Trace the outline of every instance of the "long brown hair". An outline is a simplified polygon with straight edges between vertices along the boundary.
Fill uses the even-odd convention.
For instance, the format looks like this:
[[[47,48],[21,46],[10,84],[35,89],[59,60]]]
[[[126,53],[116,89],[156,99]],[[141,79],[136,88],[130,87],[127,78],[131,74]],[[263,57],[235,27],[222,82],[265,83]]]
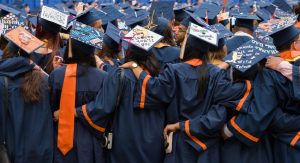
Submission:
[[[21,90],[22,95],[25,102],[26,103],[32,103],[37,102],[40,100],[42,88],[43,79],[41,70],[35,70],[25,73],[22,81]],[[18,56],[20,51],[22,54],[21,50],[12,50],[11,48],[7,47],[6,47],[3,52],[3,58],[12,58]]]
[[[44,28],[43,26],[39,25],[38,24],[36,31],[36,37],[45,42],[47,48],[52,50],[51,56],[47,64],[46,65],[45,71],[48,73],[50,73],[54,68],[52,62],[54,58],[58,52],[59,49],[62,41],[60,38],[59,32],[55,33],[49,31],[45,29]]]

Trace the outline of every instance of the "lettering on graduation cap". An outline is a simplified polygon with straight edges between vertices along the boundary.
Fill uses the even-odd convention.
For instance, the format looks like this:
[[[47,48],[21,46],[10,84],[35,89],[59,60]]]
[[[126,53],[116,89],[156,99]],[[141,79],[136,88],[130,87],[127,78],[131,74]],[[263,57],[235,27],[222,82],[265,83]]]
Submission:
[[[14,15],[11,13],[7,15],[0,19],[0,34],[5,34],[10,31],[20,26],[24,27],[27,31],[28,29],[28,28],[25,24],[24,22],[20,22],[18,19],[18,17]]]
[[[160,41],[163,37],[162,36],[155,33],[140,26],[136,26],[135,28],[130,31],[126,36],[125,34],[125,38],[124,40],[133,44],[143,49],[148,50],[155,44]]]
[[[67,27],[68,17],[68,15],[61,12],[52,8],[45,6],[43,6],[41,14],[41,18],[42,18],[49,21],[57,24],[64,27]]]
[[[227,56],[225,58],[225,62],[229,63],[230,64],[237,69],[242,72],[244,72],[258,62],[264,58],[268,56],[273,56],[279,53],[277,51],[275,46],[272,44],[265,42],[259,41],[261,40],[252,39],[238,48]]]
[[[189,34],[194,36],[209,43],[217,46],[218,44],[218,40],[217,33],[215,33],[209,30],[197,25],[193,23],[191,23],[190,26],[189,30]]]

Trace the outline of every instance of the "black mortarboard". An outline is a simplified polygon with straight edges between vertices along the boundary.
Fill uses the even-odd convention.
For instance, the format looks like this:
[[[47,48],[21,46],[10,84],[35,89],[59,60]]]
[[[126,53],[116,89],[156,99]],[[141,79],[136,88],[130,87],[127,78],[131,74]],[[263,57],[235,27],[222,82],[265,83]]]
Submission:
[[[143,26],[148,19],[149,14],[148,13],[146,10],[138,10],[140,11],[136,11],[132,14],[128,15],[126,15],[125,20],[125,22],[127,26],[131,26],[131,27],[135,25],[141,25]]]
[[[102,10],[104,12],[108,14],[109,14],[110,17],[112,21],[113,20],[120,18],[124,16],[115,6],[111,5],[109,6],[103,7]]]
[[[235,26],[247,28],[253,31],[254,29],[254,20],[260,20],[260,18],[255,14],[243,13],[239,13],[237,14],[232,14],[232,18],[233,16],[236,20],[235,19],[235,24],[234,24]]]
[[[274,0],[272,3],[276,6],[282,10],[286,12],[292,13],[292,9],[290,5],[289,7],[289,4],[285,1],[287,0]]]

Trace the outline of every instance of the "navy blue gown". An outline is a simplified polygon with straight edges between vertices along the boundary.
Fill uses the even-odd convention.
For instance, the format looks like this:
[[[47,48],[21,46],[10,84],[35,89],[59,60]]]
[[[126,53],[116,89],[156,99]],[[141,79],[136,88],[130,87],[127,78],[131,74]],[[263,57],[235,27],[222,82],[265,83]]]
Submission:
[[[153,48],[152,52],[153,52],[156,58],[159,62],[161,67],[161,70],[163,70],[167,63],[179,63],[180,61],[179,57],[180,53],[180,48],[171,46],[164,46],[166,47],[157,48]]]
[[[74,132],[74,146],[71,151],[68,152],[66,156],[63,156],[57,147],[57,123],[55,123],[55,135],[54,133],[55,142],[54,163],[61,163],[63,162],[68,163],[70,162],[75,163],[89,162],[87,163],[101,163],[105,162],[105,159],[102,146],[101,145],[101,136],[103,132],[98,130],[98,126],[93,123],[90,118],[88,113],[84,115],[80,115],[75,121]],[[106,73],[101,71],[96,68],[84,66],[85,65],[78,64],[77,67],[76,95],[76,102],[75,106],[81,106],[95,99],[98,92],[101,91],[103,81],[106,76]],[[66,66],[64,66],[54,70],[50,75],[49,80],[49,84],[51,88],[51,105],[53,112],[59,108],[62,85],[63,84]]]
[[[142,111],[163,110],[167,108],[166,123],[171,123],[180,122],[180,132],[175,133],[173,140],[172,153],[166,155],[164,162],[190,163],[191,162],[195,163],[198,162],[216,163],[220,162],[220,131],[226,120],[226,111],[225,107],[232,108],[236,108],[236,104],[241,100],[247,89],[245,82],[237,83],[232,83],[225,78],[225,72],[212,65],[208,65],[208,83],[206,92],[203,98],[199,97],[197,90],[198,90],[199,80],[199,66],[193,66],[186,63],[180,63],[178,64],[168,64],[163,72],[157,77],[152,77],[143,72],[140,77],[137,97],[144,97],[134,101],[136,108]]]
[[[40,101],[33,103],[25,103],[21,91],[21,87],[24,75],[24,74],[33,70],[34,65],[30,63],[28,58],[16,57],[15,58],[5,59],[0,61],[0,76],[7,76],[9,80],[8,82],[9,104],[6,123],[6,139],[8,152],[12,163],[31,163],[36,162],[49,163],[53,162],[53,120],[49,100],[50,102],[49,92],[47,84],[48,77],[44,74],[42,79],[41,96]],[[0,114],[2,114],[3,107],[2,103],[4,99],[2,94],[4,86],[4,82],[1,77],[0,84],[0,93],[1,91],[0,99],[1,103],[0,108]]]

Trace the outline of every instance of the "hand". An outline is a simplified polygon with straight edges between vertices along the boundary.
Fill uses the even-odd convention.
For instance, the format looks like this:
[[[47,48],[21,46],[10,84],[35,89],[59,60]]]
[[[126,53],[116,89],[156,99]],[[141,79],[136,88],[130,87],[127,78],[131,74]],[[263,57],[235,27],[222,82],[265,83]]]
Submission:
[[[96,65],[98,69],[101,65],[102,63],[103,65],[103,62],[100,58],[99,56],[95,55],[94,56],[96,61]]]
[[[225,62],[222,63],[217,66],[221,69],[227,70],[229,66],[229,64]]]
[[[180,129],[180,127],[179,122],[173,124],[169,124],[165,127],[164,131],[163,135],[164,133],[164,138],[167,139],[167,135],[171,132],[175,132]]]
[[[52,63],[53,64],[53,68],[55,69],[61,67],[63,64],[63,58],[59,56],[54,56]]]
[[[59,118],[59,110],[58,110],[54,112],[53,115],[54,122],[57,122]]]
[[[134,61],[130,61],[128,62],[127,62],[120,66],[122,68],[132,68],[132,64],[136,63]]]
[[[274,70],[276,70],[281,62],[285,60],[283,58],[270,56],[271,57],[268,57],[267,61],[265,66]]]

